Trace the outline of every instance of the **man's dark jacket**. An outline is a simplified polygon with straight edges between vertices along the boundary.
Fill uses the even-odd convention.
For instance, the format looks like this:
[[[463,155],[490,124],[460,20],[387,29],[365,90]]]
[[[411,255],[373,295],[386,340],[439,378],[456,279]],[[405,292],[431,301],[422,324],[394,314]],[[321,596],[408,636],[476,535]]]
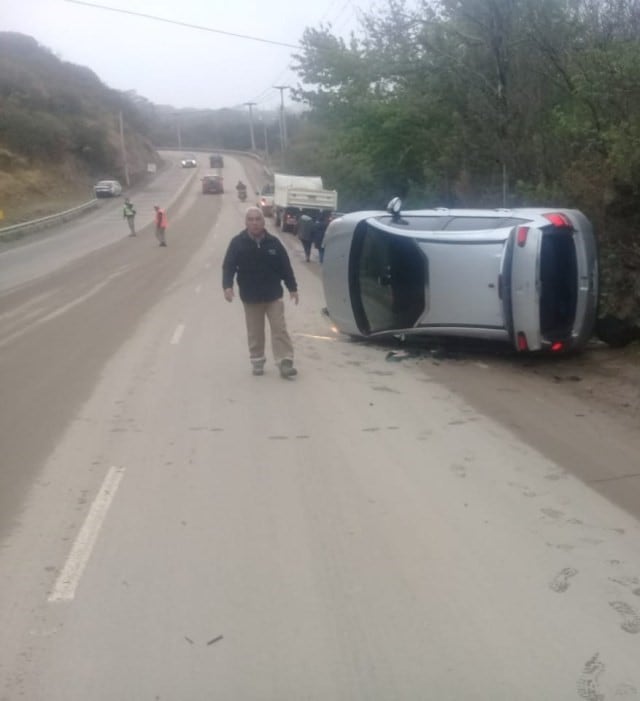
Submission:
[[[232,288],[235,274],[237,275],[240,297],[243,302],[250,303],[270,302],[281,298],[283,294],[281,282],[283,282],[291,293],[297,291],[297,284],[287,252],[278,238],[265,231],[263,237],[256,241],[245,229],[230,241],[223,263],[223,289]]]

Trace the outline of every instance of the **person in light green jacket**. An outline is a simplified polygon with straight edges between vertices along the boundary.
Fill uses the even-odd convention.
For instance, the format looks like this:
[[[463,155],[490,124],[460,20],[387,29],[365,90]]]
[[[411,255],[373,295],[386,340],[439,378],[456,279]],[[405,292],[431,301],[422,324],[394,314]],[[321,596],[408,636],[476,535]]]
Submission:
[[[135,221],[136,211],[134,206],[130,199],[126,197],[123,209],[123,216],[127,221],[129,228],[130,232],[130,236],[136,236],[135,225]]]

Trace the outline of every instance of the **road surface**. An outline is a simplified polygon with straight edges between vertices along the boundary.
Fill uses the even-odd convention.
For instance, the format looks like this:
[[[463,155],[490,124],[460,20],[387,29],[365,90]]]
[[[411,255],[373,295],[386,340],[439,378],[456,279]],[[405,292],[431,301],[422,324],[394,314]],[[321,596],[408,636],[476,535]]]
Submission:
[[[300,284],[301,305],[285,304],[300,375],[284,382],[271,364],[262,378],[250,375],[241,305],[223,301],[219,268],[229,238],[241,228],[243,208],[233,194],[202,196],[197,172],[171,169],[164,186],[169,206],[168,248],[158,248],[150,228],[129,239],[117,203],[34,242],[0,253],[3,283],[0,299],[0,367],[4,397],[0,417],[0,699],[37,701],[388,700],[432,699],[494,701],[640,699],[640,532],[633,478],[619,495],[603,486],[638,468],[637,433],[498,364],[476,358],[457,365],[420,357],[390,363],[386,349],[347,341],[336,334],[325,315],[318,263],[306,263],[293,237],[283,234]],[[240,177],[258,186],[259,172],[248,161],[226,156],[226,189]],[[137,195],[138,212],[153,205],[157,192]],[[70,251],[52,263],[43,246]]]

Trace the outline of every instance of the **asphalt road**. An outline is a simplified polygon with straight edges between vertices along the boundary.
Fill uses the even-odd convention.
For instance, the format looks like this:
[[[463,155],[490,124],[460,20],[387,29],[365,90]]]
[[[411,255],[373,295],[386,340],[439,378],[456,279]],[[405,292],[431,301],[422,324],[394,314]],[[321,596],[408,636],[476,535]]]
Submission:
[[[317,262],[306,264],[292,236],[284,235],[300,285],[301,305],[286,304],[300,375],[284,382],[271,365],[259,379],[250,374],[241,305],[223,301],[219,268],[229,237],[241,228],[243,208],[233,194],[201,196],[197,172],[174,168],[159,181],[169,206],[168,249],[157,247],[150,227],[128,239],[117,202],[47,237],[0,252],[0,369],[3,401],[0,416],[0,695],[1,701],[225,700],[430,699],[495,701],[640,698],[640,533],[637,502],[597,490],[620,471],[637,467],[637,436],[628,428],[589,413],[484,360],[453,367],[420,358],[390,363],[382,349],[341,339],[321,312],[323,298]],[[228,187],[241,176],[257,185],[258,167],[228,156],[224,171]],[[150,210],[160,191],[136,194],[137,211]],[[580,473],[585,461],[596,473]]]

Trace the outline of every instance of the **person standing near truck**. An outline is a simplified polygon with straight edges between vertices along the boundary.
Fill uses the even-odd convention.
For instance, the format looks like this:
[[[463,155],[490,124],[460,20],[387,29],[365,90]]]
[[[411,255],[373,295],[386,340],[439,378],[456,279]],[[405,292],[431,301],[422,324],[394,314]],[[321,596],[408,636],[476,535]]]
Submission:
[[[134,205],[128,197],[125,200],[123,210],[123,216],[127,221],[129,228],[130,232],[130,236],[136,236],[135,225],[135,221],[136,211]]]
[[[297,235],[303,246],[306,262],[309,262],[313,243],[313,234],[312,230],[314,221],[310,215],[303,212],[299,219],[297,227]]]
[[[313,224],[312,231],[312,237],[314,245],[318,251],[319,261],[322,265],[324,257],[324,238],[329,222],[331,213],[326,211],[321,211]]]

